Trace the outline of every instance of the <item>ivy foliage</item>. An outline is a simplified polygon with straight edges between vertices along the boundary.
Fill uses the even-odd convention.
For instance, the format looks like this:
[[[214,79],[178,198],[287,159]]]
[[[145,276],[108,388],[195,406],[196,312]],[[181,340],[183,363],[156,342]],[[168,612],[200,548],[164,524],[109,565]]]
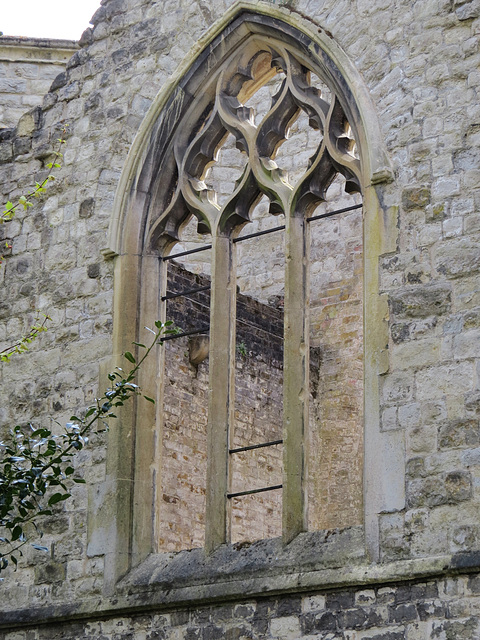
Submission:
[[[29,542],[32,535],[41,535],[38,526],[40,517],[52,515],[52,507],[70,498],[73,483],[85,483],[84,479],[80,477],[75,469],[74,455],[86,446],[90,435],[108,430],[109,420],[117,417],[115,412],[134,396],[142,396],[145,400],[154,403],[153,399],[143,394],[135,381],[139,368],[157,344],[163,344],[162,337],[176,332],[172,322],[163,323],[158,320],[155,324],[154,338],[149,346],[139,343],[134,343],[144,354],[137,360],[131,352],[125,352],[124,357],[132,366],[127,373],[120,366],[108,375],[109,385],[101,397],[97,398],[94,405],[88,407],[83,416],[72,416],[61,434],[55,434],[50,429],[29,424],[25,427],[17,426],[9,432],[8,436],[0,445],[0,527],[3,534],[0,538],[0,573],[11,563],[16,566],[22,553],[22,547]],[[46,547],[33,543],[36,549],[48,551]]]

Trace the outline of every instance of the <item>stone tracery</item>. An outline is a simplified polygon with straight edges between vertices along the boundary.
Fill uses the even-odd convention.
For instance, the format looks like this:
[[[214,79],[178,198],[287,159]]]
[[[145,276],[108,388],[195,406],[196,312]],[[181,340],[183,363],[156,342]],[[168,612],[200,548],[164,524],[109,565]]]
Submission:
[[[150,235],[153,241],[165,232],[174,240],[178,240],[176,231],[190,213],[197,217],[199,232],[214,232],[215,226],[222,235],[249,221],[249,214],[264,193],[270,199],[270,213],[275,214],[293,212],[297,215],[307,215],[321,202],[325,200],[326,191],[338,172],[345,177],[345,192],[360,192],[360,162],[355,152],[356,143],[349,123],[337,96],[327,86],[325,91],[331,102],[323,98],[323,92],[311,82],[311,70],[305,67],[289,49],[276,42],[274,46],[257,40],[227,63],[213,82],[205,89],[207,93],[189,113],[189,121],[197,119],[197,131],[192,135],[193,126],[177,131],[173,147],[173,151],[178,178],[169,204],[152,225]],[[295,185],[290,184],[288,174],[278,167],[275,158],[280,147],[288,137],[289,129],[302,110],[307,114],[310,127],[321,132],[321,139],[305,173]],[[206,177],[229,133],[234,135],[236,147],[246,156],[245,168],[228,200],[220,207],[216,192],[206,184]],[[258,126],[254,122],[254,110],[244,104],[255,92],[272,78],[281,79],[279,89],[272,97],[270,108]]]

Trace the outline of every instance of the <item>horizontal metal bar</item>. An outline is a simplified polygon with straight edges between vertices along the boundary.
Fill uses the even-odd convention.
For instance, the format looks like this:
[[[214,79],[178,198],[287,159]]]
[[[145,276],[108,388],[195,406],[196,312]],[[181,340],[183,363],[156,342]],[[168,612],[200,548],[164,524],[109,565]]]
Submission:
[[[285,225],[281,225],[283,226],[273,227],[273,228],[243,236],[233,239],[233,243],[237,243],[248,239],[257,237],[261,236],[285,229]]]
[[[279,484],[281,485],[276,485],[264,488],[257,489],[246,491],[234,493],[227,494],[227,498],[229,499],[237,497],[255,494],[263,492],[275,490],[282,489],[283,485]]]
[[[161,337],[160,341],[162,342],[179,338],[191,335],[194,335],[204,333],[208,333],[209,331],[209,327],[207,326],[205,327],[201,327],[201,328],[176,334],[164,336],[165,337]]]
[[[230,454],[262,448],[276,445],[283,444],[283,438],[278,440],[265,443],[241,447],[233,449],[229,449]]]
[[[363,204],[360,204],[356,205],[337,210],[314,216],[307,218],[306,221],[309,222],[317,220],[324,218],[327,218],[341,213],[350,211],[362,208]]]
[[[205,245],[201,247],[194,249],[162,257],[162,260],[165,261],[171,260],[178,257],[189,255],[203,251],[208,250],[212,248],[212,247],[211,243],[210,245]]]
[[[333,216],[342,213],[362,208],[363,204],[359,204],[329,212],[307,218],[306,221],[309,222]],[[250,234],[233,239],[233,243],[237,243],[249,239],[261,236],[286,229],[284,224],[280,226]],[[212,245],[210,244],[194,249],[163,257],[162,260],[165,261],[188,255],[211,249]]]
[[[188,290],[182,292],[176,293],[168,293],[164,296],[161,297],[162,302],[163,301],[172,299],[200,292],[205,291],[210,289],[210,285],[207,285],[202,287]]]

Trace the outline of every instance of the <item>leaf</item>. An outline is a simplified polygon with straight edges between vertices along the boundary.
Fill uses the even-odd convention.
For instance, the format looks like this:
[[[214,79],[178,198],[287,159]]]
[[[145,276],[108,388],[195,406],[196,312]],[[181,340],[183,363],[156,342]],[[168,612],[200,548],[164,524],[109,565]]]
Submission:
[[[49,506],[51,506],[65,500],[71,496],[72,495],[68,493],[66,494],[56,493],[52,495],[48,501]]]
[[[143,397],[148,401],[154,404],[155,404],[155,400],[145,395]]]
[[[131,353],[132,352],[127,351],[126,353],[125,351],[124,357],[130,362],[134,364],[136,363],[136,361],[134,357]]]
[[[12,541],[15,541],[19,539],[22,534],[22,528],[18,525],[17,525],[13,528],[12,535]]]
[[[135,342],[131,343],[142,348],[147,348],[146,345],[145,345],[141,343]]]
[[[74,482],[78,484],[84,484],[86,483],[85,479],[81,478],[73,478],[73,482]]]
[[[47,552],[49,551],[48,547],[42,546],[37,544],[33,544],[32,542],[31,546],[35,549],[41,551]]]

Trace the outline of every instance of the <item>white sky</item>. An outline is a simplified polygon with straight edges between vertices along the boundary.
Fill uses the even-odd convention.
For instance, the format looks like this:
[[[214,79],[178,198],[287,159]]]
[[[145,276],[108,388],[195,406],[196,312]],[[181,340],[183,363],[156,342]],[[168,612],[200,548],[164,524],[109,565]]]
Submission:
[[[89,25],[89,20],[100,5],[100,0],[0,0],[0,32],[9,36],[21,36],[51,38],[78,40],[83,32]]]

